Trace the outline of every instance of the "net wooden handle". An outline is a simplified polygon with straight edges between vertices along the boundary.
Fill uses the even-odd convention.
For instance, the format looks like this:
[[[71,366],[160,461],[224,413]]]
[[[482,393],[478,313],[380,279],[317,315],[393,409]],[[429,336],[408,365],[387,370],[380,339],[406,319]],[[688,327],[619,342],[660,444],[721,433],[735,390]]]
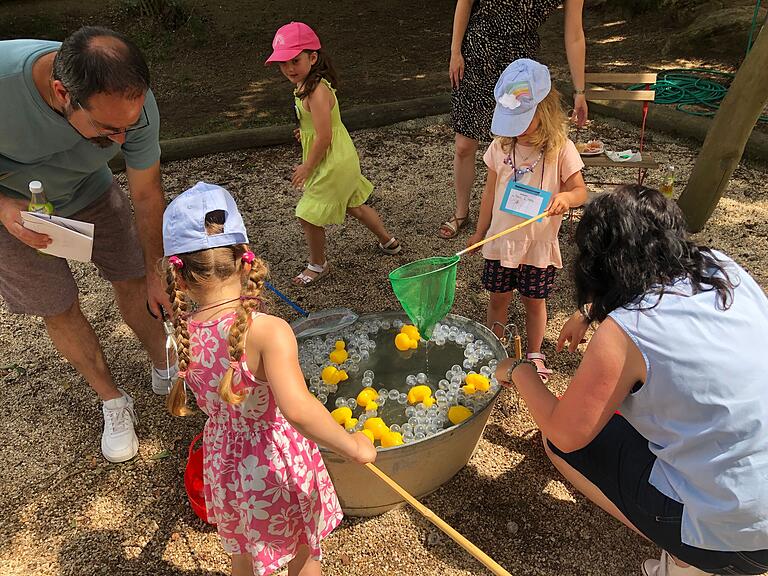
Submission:
[[[547,210],[536,216],[505,230],[474,244],[455,254],[460,256],[502,236],[524,227],[550,214]]]
[[[373,464],[369,463],[364,465],[383,481],[423,516],[461,546],[494,574],[498,576],[512,576],[507,571],[448,524],[428,508],[421,503],[386,474]]]

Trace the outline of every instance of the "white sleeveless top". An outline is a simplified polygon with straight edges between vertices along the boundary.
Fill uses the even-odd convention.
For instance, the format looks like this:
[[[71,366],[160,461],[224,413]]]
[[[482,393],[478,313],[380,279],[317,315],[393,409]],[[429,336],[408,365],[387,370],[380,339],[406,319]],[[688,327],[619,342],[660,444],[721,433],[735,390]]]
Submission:
[[[732,305],[725,311],[719,304],[715,290],[692,295],[690,280],[677,281],[652,310],[641,310],[656,303],[658,296],[648,294],[638,303],[614,310],[610,315],[637,345],[646,363],[647,377],[643,386],[625,399],[620,408],[622,414],[635,429],[648,440],[650,449],[657,457],[650,476],[650,483],[667,496],[684,504],[681,534],[683,543],[708,550],[742,552],[768,549],[768,299],[748,273],[723,254],[714,254],[725,263],[732,282],[736,284]]]

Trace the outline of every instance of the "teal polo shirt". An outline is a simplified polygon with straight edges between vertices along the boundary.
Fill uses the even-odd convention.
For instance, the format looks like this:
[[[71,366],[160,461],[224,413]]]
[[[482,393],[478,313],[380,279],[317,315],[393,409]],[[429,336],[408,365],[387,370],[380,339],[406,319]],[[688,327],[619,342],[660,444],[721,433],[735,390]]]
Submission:
[[[91,204],[109,189],[113,176],[107,164],[122,148],[127,167],[142,170],[154,165],[160,159],[159,132],[159,114],[155,98],[150,90],[146,95],[145,110],[150,123],[147,127],[127,133],[123,146],[116,143],[106,148],[101,148],[82,137],[68,122],[49,107],[38,92],[32,77],[32,66],[39,57],[59,49],[61,43],[41,40],[0,40],[0,194],[16,198],[29,198],[29,182],[36,179],[43,183],[47,198],[54,206],[56,214],[66,217]]]

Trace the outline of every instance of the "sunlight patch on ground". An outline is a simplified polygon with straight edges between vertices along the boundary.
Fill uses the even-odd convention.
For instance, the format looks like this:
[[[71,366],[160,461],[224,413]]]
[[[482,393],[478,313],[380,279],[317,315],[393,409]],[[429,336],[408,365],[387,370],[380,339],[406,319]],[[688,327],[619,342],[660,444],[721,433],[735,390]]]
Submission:
[[[667,64],[660,64],[659,69],[668,69],[683,68],[687,69],[698,68],[705,68],[714,69],[722,71],[733,71],[729,68],[724,66],[719,66],[707,60],[678,58]]]
[[[572,494],[570,488],[566,486],[563,482],[554,479],[549,481],[543,490],[543,493],[553,497],[554,498],[562,501],[575,502],[575,499]]]
[[[626,24],[626,20],[616,20],[618,21],[607,22],[600,25],[599,28],[609,28]]]
[[[94,528],[101,530],[122,530],[125,524],[130,518],[133,512],[128,509],[122,499],[113,497],[109,495],[101,495],[95,497],[88,507],[82,512],[84,516],[92,519]]]
[[[599,40],[595,40],[594,43],[597,44],[607,44],[625,41],[628,38],[625,36],[612,36],[607,38]]]
[[[10,558],[4,554],[0,561],[0,574],[61,574],[61,565],[57,558],[52,556],[24,555],[13,554]],[[28,531],[15,534],[11,540],[3,543],[10,550],[37,550],[41,548],[54,551],[61,550],[61,537],[54,540],[50,538],[41,541],[40,537]]]

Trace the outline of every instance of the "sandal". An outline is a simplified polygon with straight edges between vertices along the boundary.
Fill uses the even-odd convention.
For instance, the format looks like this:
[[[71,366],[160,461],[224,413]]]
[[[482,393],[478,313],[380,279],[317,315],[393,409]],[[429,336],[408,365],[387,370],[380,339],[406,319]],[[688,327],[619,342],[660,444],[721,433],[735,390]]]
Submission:
[[[536,366],[538,374],[543,383],[547,383],[549,379],[549,375],[553,374],[553,370],[547,368],[545,364],[546,357],[543,353],[535,352],[533,353],[527,353],[526,356],[527,359],[533,361]]]
[[[438,237],[445,239],[450,239],[455,238],[458,234],[469,222],[469,214],[463,217],[458,217],[455,213],[450,219],[442,223],[438,231]]]
[[[292,282],[295,286],[306,287],[318,282],[330,273],[330,268],[327,261],[322,266],[311,263],[308,263],[305,270],[293,278]],[[315,272],[314,276],[307,274],[306,271]]]
[[[388,255],[395,255],[401,252],[402,247],[396,238],[393,236],[390,240],[383,244],[378,242],[378,248],[384,253]]]

